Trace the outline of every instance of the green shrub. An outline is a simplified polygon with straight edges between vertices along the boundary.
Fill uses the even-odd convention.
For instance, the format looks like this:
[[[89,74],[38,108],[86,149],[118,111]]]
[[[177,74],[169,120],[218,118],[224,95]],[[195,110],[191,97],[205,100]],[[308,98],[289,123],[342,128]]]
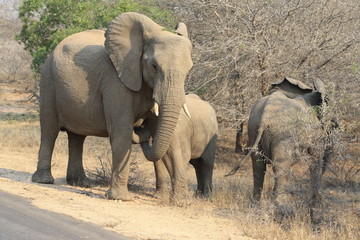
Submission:
[[[19,10],[19,17],[23,25],[20,33],[16,36],[16,40],[24,44],[25,48],[32,56],[32,70],[37,73],[40,71],[40,67],[45,61],[49,54],[61,40],[70,35],[85,30],[103,28],[107,26],[109,22],[121,13],[130,11],[143,13],[162,24],[174,24],[172,15],[169,11],[160,9],[149,1],[141,1],[123,0],[118,0],[114,1],[106,0],[81,0],[77,1],[69,0],[23,0]]]

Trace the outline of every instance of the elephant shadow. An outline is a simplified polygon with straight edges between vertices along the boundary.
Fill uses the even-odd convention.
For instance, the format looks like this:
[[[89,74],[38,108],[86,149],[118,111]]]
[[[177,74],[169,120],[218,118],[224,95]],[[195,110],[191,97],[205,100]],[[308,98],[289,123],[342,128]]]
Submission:
[[[95,193],[91,188],[86,188],[74,187],[67,184],[65,177],[55,179],[55,184],[40,184],[32,182],[31,177],[32,179],[32,174],[28,172],[15,170],[6,168],[0,168],[0,177],[12,180],[18,182],[20,182],[37,185],[39,186],[57,190],[62,191],[85,195],[92,198],[102,199],[106,199],[105,194],[106,190],[97,188]],[[139,183],[129,183],[129,190],[130,190],[138,195],[145,197],[154,197],[151,193],[154,189],[146,188]],[[100,186],[103,184],[98,180],[91,178],[90,181],[92,187]]]
[[[21,182],[26,183],[57,190],[60,191],[64,191],[69,192],[86,195],[93,198],[104,199],[106,199],[105,194],[105,190],[99,190],[100,193],[96,193],[90,190],[83,189],[77,188],[72,187],[66,183],[66,178],[59,178],[55,179],[55,184],[41,184],[35,183],[31,181],[32,175],[31,173],[23,171],[19,171],[11,169],[5,168],[0,168],[0,177],[12,180],[17,182]]]
[[[32,174],[27,172],[14,170],[12,169],[4,168],[0,168],[0,177],[10,179],[14,181],[21,182],[31,183],[31,180]]]

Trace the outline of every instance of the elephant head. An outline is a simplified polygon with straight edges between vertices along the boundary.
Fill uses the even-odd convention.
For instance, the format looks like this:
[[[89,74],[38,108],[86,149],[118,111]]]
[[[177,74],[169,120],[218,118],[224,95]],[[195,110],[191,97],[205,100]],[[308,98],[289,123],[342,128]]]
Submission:
[[[143,15],[136,13],[123,13],[113,20],[109,25],[105,35],[105,48],[120,78],[124,85],[133,91],[139,91],[143,83],[148,85],[153,91],[152,99],[158,104],[160,109],[158,125],[153,144],[144,154],[150,160],[156,160],[161,158],[165,154],[177,123],[181,107],[185,104],[185,91],[184,89],[185,79],[192,66],[191,53],[192,48],[191,43],[187,37],[187,30],[185,24],[179,23],[175,33],[168,32],[149,18]]]
[[[326,92],[324,83],[318,79],[313,81],[313,90],[312,88],[297,80],[290,78],[285,77],[284,79],[278,82],[272,84],[269,90],[269,95],[274,92],[279,91],[288,97],[292,99],[302,99],[306,105],[311,106],[321,106],[326,98]]]
[[[272,84],[268,94],[270,94],[276,91],[280,91],[288,97],[294,99],[301,101],[308,106],[315,107],[318,119],[323,122],[323,107],[329,103],[329,98],[326,91],[325,85],[322,80],[316,79],[313,82],[313,88],[311,88],[299,81],[294,79],[289,78],[285,78],[277,83]],[[328,129],[329,133],[334,129],[338,128],[339,126],[338,120],[333,116],[330,121],[331,121],[330,128]]]
[[[309,93],[313,92],[312,88],[297,80],[291,78],[285,77],[285,78],[279,81],[272,84],[271,85],[269,90],[268,95],[276,91],[280,91],[290,98],[295,98],[295,97]]]

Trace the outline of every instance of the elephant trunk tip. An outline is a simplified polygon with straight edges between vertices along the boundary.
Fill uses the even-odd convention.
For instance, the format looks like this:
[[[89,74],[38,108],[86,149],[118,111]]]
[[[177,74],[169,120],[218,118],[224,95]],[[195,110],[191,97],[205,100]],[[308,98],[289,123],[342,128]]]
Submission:
[[[142,142],[141,143],[141,147],[143,151],[143,153],[146,159],[152,162],[155,162],[161,159],[164,156],[160,156],[159,154],[154,153],[154,151],[151,151],[150,141],[144,141]]]

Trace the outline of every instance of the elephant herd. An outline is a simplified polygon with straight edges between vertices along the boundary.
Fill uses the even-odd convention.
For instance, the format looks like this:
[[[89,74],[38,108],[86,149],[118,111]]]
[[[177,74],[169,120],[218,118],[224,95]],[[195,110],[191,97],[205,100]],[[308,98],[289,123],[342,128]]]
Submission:
[[[55,141],[60,131],[66,131],[68,136],[69,157],[66,181],[72,185],[89,187],[90,183],[85,174],[82,161],[83,144],[86,136],[109,137],[112,151],[112,168],[110,189],[105,193],[109,199],[131,200],[127,186],[129,173],[131,148],[133,143],[140,144],[146,158],[154,162],[156,177],[156,192],[163,197],[166,192],[166,174],[170,175],[172,189],[170,197],[176,197],[186,190],[186,167],[189,162],[195,169],[198,184],[196,193],[207,197],[211,192],[218,126],[214,109],[207,103],[194,94],[185,94],[185,79],[193,65],[191,57],[192,46],[184,23],[179,23],[174,32],[167,31],[147,17],[137,13],[123,13],[113,20],[106,30],[90,30],[72,35],[61,41],[47,59],[42,69],[40,85],[40,111],[41,141],[36,172],[32,175],[32,182],[54,184],[51,172],[51,160]],[[285,205],[282,201],[288,182],[285,172],[291,167],[295,145],[290,142],[292,132],[286,126],[293,124],[294,116],[307,116],[321,128],[320,113],[311,109],[323,106],[325,97],[324,83],[316,81],[313,89],[296,80],[286,78],[281,81],[273,84],[268,95],[258,100],[252,109],[248,120],[249,151],[248,156],[252,157],[254,184],[254,200],[260,200],[267,163],[271,163],[275,174],[275,184],[274,191],[276,204],[280,206]]]

